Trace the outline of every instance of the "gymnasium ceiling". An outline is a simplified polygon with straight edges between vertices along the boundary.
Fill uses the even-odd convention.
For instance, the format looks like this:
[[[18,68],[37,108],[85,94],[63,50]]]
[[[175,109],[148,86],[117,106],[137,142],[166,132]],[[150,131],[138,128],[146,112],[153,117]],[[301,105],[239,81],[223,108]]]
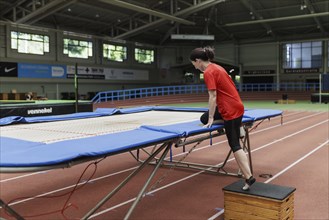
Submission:
[[[71,31],[99,36],[119,40],[144,43],[161,46],[170,45],[193,44],[206,41],[196,40],[177,40],[171,39],[172,34],[178,34],[186,36],[195,35],[214,35],[216,42],[254,43],[261,42],[286,41],[302,39],[321,39],[329,38],[329,0],[0,0],[0,18],[3,23],[10,23],[43,27],[64,31]]]

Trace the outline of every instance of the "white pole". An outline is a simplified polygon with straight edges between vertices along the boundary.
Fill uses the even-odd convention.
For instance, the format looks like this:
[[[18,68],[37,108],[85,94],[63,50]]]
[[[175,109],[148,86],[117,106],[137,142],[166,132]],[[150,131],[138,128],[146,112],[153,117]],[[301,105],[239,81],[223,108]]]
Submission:
[[[322,74],[319,74],[319,101],[320,105],[322,101],[321,97],[322,95]]]
[[[59,100],[59,87],[57,82],[56,87],[56,100]]]

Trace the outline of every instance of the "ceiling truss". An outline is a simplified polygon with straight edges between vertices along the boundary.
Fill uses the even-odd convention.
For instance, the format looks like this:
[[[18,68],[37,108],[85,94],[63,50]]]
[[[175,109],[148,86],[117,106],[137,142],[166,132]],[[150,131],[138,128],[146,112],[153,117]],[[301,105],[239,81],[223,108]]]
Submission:
[[[271,41],[293,38],[297,36],[309,37],[328,38],[329,26],[329,0],[279,0],[275,1],[261,0],[92,0],[0,0],[0,17],[2,22],[45,27],[74,31],[92,35],[109,37],[115,40],[125,40],[143,42],[159,45],[163,45],[171,41],[171,34],[199,34],[215,35],[216,40],[239,42],[248,40]]]

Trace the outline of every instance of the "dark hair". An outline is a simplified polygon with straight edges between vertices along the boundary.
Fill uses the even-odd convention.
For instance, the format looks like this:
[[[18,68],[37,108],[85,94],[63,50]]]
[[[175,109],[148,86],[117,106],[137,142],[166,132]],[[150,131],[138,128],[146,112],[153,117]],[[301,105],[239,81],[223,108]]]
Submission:
[[[211,61],[213,60],[215,56],[214,49],[210,47],[206,47],[204,48],[195,48],[195,49],[191,51],[190,58],[191,61],[196,61],[196,59],[200,59],[204,61]]]

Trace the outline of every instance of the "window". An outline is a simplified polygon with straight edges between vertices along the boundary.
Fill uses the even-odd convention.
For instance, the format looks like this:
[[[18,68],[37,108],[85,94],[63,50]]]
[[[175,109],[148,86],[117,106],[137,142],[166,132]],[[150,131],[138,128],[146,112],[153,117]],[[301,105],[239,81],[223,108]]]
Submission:
[[[240,75],[236,75],[235,78],[235,83],[239,84],[241,81]]]
[[[202,80],[203,82],[204,78],[204,73],[200,73],[199,77],[201,81]]]
[[[138,48],[135,48],[135,60],[139,63],[150,64],[154,62],[154,50],[150,50]]]
[[[11,31],[11,49],[15,49],[19,53],[33,54],[40,55],[44,55],[44,53],[49,52],[49,36],[45,35],[35,34],[26,33],[22,32]]]
[[[320,68],[322,67],[322,42],[320,41],[314,41],[312,42],[289,43],[283,45],[283,69],[287,69]]]
[[[126,60],[127,58],[127,47],[116,45],[107,44],[103,44],[103,57],[108,59],[112,61],[122,62]]]
[[[88,58],[93,56],[93,53],[92,42],[88,41],[78,40],[64,38],[63,40],[64,44],[63,53],[68,55],[69,57],[74,58],[81,58],[88,59]]]

